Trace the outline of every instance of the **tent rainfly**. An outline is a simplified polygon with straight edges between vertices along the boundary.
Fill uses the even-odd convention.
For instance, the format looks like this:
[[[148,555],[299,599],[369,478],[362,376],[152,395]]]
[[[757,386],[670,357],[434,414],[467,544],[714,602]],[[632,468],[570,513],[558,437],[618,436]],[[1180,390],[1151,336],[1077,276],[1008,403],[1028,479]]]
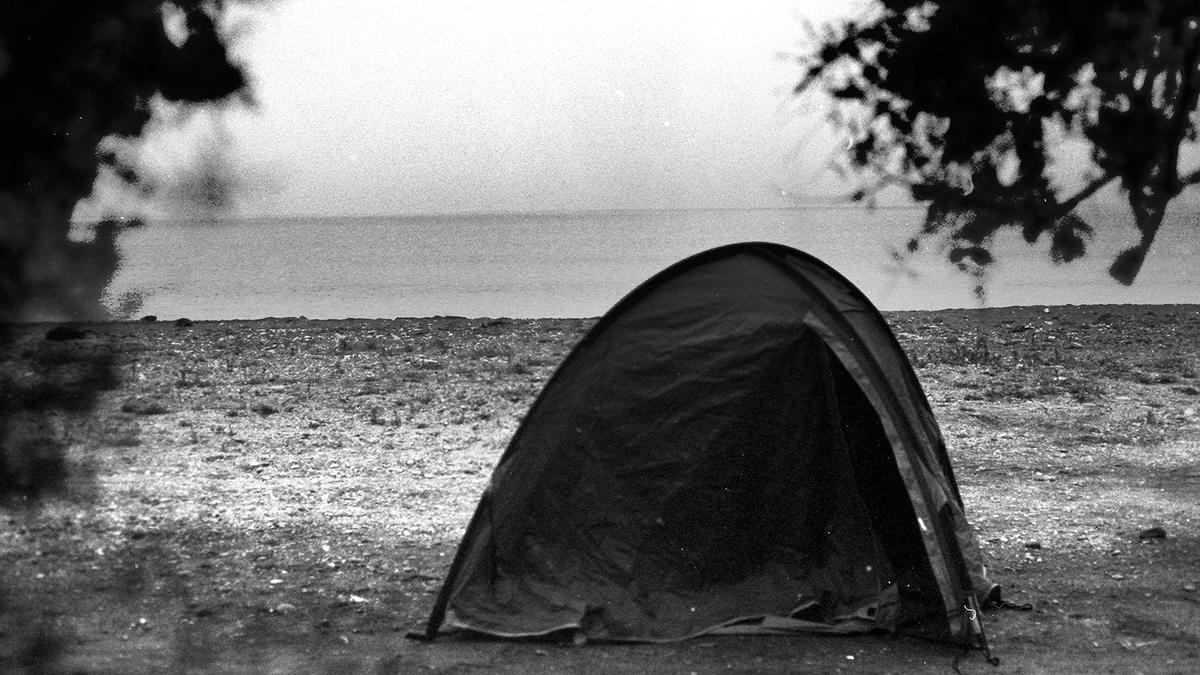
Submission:
[[[569,629],[590,640],[667,642],[709,633],[810,631],[844,633],[882,630],[965,644],[982,643],[974,607],[1000,590],[987,579],[937,423],[909,362],[879,312],[854,285],[815,257],[778,244],[748,243],[717,248],[679,262],[639,286],[594,325],[547,383],[499,461],[454,559],[423,636],[462,630],[502,637],[531,637]]]

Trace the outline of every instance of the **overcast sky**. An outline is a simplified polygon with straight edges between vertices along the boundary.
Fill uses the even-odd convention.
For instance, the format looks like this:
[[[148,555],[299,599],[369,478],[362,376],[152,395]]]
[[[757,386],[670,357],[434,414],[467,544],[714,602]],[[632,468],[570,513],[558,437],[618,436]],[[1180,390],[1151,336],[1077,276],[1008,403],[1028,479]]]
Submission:
[[[235,53],[252,75],[256,108],[227,114],[221,134],[204,131],[228,150],[235,174],[246,181],[235,212],[240,215],[361,215],[593,209],[783,206],[849,191],[824,168],[836,143],[816,102],[800,103],[789,93],[801,69],[780,56],[801,44],[801,18],[822,22],[856,4],[843,2],[660,2],[609,0],[601,2],[398,2],[394,0],[284,0],[254,12],[237,30]],[[165,164],[178,163],[178,156],[166,153]]]

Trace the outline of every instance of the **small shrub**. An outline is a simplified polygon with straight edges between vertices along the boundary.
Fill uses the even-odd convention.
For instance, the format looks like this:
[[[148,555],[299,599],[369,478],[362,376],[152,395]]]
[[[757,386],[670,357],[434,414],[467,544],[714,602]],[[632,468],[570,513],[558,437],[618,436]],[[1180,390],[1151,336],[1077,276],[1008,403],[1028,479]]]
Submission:
[[[1066,390],[1077,402],[1084,403],[1096,402],[1102,400],[1105,394],[1104,388],[1092,381],[1081,379],[1073,379],[1065,386]]]
[[[136,447],[141,444],[140,435],[140,428],[134,423],[102,423],[101,427],[93,431],[95,440],[99,445],[113,447]]]
[[[354,339],[346,337],[340,337],[334,349],[336,353],[354,353],[368,351],[380,351],[381,345],[378,339],[374,337],[363,339]]]
[[[989,340],[981,336],[969,342],[959,342],[951,346],[949,358],[956,363],[980,365],[992,363],[995,359]]]
[[[196,372],[186,369],[180,370],[180,376],[174,383],[176,387],[183,388],[200,387],[200,388],[212,386],[211,382],[199,378]]]
[[[61,325],[51,328],[45,335],[45,339],[51,341],[66,341],[83,339],[86,335],[82,330],[74,326],[66,325]]]
[[[532,397],[533,393],[528,387],[517,386],[503,388],[499,392],[500,396],[507,401],[514,403],[518,403],[526,401]]]
[[[483,359],[504,357],[509,360],[513,359],[514,353],[513,347],[500,344],[496,342],[488,342],[472,347],[467,355],[472,359]]]
[[[960,366],[975,366],[996,364],[1003,360],[1001,352],[994,348],[989,338],[985,336],[976,336],[968,340],[962,340],[950,335],[946,343],[918,343],[910,345],[908,351],[909,360],[916,369],[937,365]]]
[[[372,406],[369,412],[369,423],[375,425],[382,425],[386,424],[382,409],[377,406]]]
[[[1160,384],[1173,384],[1179,382],[1179,378],[1173,374],[1164,372],[1149,372],[1136,370],[1130,373],[1130,378],[1137,383],[1149,385]]]

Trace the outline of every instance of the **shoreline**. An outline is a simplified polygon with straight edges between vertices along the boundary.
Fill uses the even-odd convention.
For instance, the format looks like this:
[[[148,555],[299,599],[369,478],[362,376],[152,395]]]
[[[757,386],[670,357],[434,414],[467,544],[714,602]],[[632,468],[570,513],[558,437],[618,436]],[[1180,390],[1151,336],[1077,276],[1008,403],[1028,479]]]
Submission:
[[[154,321],[144,318],[91,320],[27,321],[0,323],[10,328],[63,325],[94,326],[133,324],[167,325],[181,319],[197,324],[253,323],[288,323],[307,322],[322,323],[355,322],[448,321],[494,321],[517,322],[562,321],[596,321],[604,316],[570,316],[520,317],[483,315],[477,316],[435,314],[422,316],[311,318],[302,314],[243,318],[196,319],[184,316],[155,316]],[[1034,312],[1096,312],[1127,312],[1133,310],[1160,310],[1166,312],[1187,312],[1200,311],[1200,302],[1194,303],[1107,303],[1085,304],[1034,304],[985,307],[896,310],[878,310],[886,318],[893,316],[958,314],[987,317],[993,314],[1024,314]]]

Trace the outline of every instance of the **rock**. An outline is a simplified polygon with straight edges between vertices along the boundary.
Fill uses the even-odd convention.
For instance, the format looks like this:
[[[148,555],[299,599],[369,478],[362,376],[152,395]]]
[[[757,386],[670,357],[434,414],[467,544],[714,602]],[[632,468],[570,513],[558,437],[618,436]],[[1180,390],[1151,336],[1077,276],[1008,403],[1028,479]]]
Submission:
[[[1115,573],[1110,575],[1110,578],[1114,580],[1124,580],[1125,576],[1123,574],[1119,573]]]
[[[1025,548],[1032,549],[1041,549],[1042,545],[1040,541],[1031,541],[1024,544]]]
[[[179,318],[173,323],[177,327],[189,327],[193,326],[193,322],[187,318]]]
[[[142,396],[135,396],[125,400],[121,406],[121,412],[131,413],[139,415],[154,415],[167,413],[168,409],[160,402],[151,398]]]
[[[279,412],[278,408],[265,401],[257,401],[249,407],[251,411],[263,416],[274,414]]]
[[[84,338],[86,334],[80,329],[76,327],[67,325],[60,325],[50,329],[45,335],[45,339],[51,341],[63,341],[76,340]]]
[[[145,322],[157,322],[157,315],[146,315],[141,317],[140,321]]]
[[[296,605],[289,603],[284,602],[278,605],[272,610],[274,613],[283,614],[289,614],[295,612],[297,609]]]
[[[1138,536],[1140,540],[1155,539],[1164,539],[1167,535],[1164,528],[1156,526],[1154,527],[1148,528],[1141,531]]]
[[[1194,592],[1197,590],[1197,586],[1193,583],[1183,584],[1183,590],[1187,592]]]

